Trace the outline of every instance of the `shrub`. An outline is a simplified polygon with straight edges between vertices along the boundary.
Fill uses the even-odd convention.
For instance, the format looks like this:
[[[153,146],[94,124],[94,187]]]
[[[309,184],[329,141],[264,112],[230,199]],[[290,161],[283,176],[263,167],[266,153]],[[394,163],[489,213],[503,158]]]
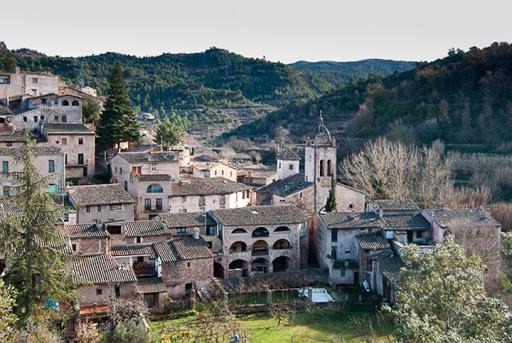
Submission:
[[[111,341],[113,343],[150,343],[150,337],[146,329],[142,323],[134,320],[130,320],[121,323],[117,325],[113,333]]]

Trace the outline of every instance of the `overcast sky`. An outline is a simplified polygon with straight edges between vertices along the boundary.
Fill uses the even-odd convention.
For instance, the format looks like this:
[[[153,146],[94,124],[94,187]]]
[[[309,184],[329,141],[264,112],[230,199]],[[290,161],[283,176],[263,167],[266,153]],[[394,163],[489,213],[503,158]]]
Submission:
[[[5,14],[0,21],[0,37],[11,49],[28,47],[50,55],[73,56],[96,54],[111,51],[143,56],[160,54],[164,52],[198,52],[214,46],[252,57],[265,57],[270,60],[288,63],[300,60],[316,61],[321,60],[347,61],[369,58],[387,58],[405,60],[431,60],[445,56],[450,47],[465,49],[473,46],[484,47],[495,41],[512,41],[512,0],[320,0],[139,0],[89,0],[83,1],[57,0],[1,0],[1,12]]]

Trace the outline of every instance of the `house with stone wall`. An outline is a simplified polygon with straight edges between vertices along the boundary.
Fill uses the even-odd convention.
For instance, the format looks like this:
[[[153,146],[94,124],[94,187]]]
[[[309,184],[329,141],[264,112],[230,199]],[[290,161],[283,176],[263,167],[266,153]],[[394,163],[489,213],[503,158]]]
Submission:
[[[64,225],[63,230],[64,234],[69,237],[73,255],[88,255],[107,254],[110,252],[111,248],[110,234],[106,230],[103,224],[77,224],[75,225]]]

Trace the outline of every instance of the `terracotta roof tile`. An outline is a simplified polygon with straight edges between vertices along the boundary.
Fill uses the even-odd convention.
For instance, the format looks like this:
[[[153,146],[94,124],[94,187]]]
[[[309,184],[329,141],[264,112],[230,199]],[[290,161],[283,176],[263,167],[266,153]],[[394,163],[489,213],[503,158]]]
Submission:
[[[131,269],[126,269],[118,265],[113,257],[106,255],[95,255],[97,256],[75,257],[72,260],[71,273],[73,281],[76,284],[92,283],[96,284],[105,283],[133,282],[137,281],[135,274]]]
[[[284,205],[280,206],[259,206],[216,210],[212,211],[213,215],[225,226],[245,226],[268,225],[291,224],[298,224],[306,221],[307,217],[302,210],[293,205]]]
[[[124,188],[117,184],[105,184],[101,185],[93,185],[71,186],[67,188],[68,193],[71,199],[79,206],[101,205],[116,204],[129,204],[134,203],[134,201]]]

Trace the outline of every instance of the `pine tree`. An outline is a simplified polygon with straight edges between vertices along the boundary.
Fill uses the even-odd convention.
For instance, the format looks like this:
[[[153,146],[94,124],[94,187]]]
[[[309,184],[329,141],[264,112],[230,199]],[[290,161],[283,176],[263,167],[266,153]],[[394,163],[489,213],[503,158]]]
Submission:
[[[336,182],[334,174],[332,174],[331,181],[331,188],[329,192],[329,196],[326,203],[325,207],[325,211],[327,212],[331,212],[336,211],[337,204],[336,203]]]
[[[19,317],[24,320],[39,312],[44,302],[50,299],[59,302],[67,302],[73,300],[74,294],[70,277],[66,272],[63,250],[65,242],[62,234],[56,224],[62,221],[62,213],[57,207],[55,202],[47,191],[48,187],[47,180],[38,173],[33,160],[33,143],[27,133],[26,138],[27,142],[20,148],[18,153],[15,157],[15,161],[24,167],[20,173],[12,173],[10,176],[16,184],[17,194],[14,200],[21,213],[0,221],[0,240],[5,241],[5,256],[9,266],[6,271],[5,278],[6,284],[15,288],[18,292],[16,300],[16,310]]]
[[[171,122],[167,116],[156,130],[155,143],[160,144],[167,144],[171,146],[175,145],[181,142],[183,138],[185,132],[180,126],[175,123]]]
[[[108,96],[104,111],[101,116],[101,125],[97,131],[100,143],[106,147],[112,147],[115,143],[119,147],[120,141],[135,141],[140,137],[138,124],[127,90],[127,86],[123,76],[123,71],[120,64],[116,63],[114,67],[110,81]]]

